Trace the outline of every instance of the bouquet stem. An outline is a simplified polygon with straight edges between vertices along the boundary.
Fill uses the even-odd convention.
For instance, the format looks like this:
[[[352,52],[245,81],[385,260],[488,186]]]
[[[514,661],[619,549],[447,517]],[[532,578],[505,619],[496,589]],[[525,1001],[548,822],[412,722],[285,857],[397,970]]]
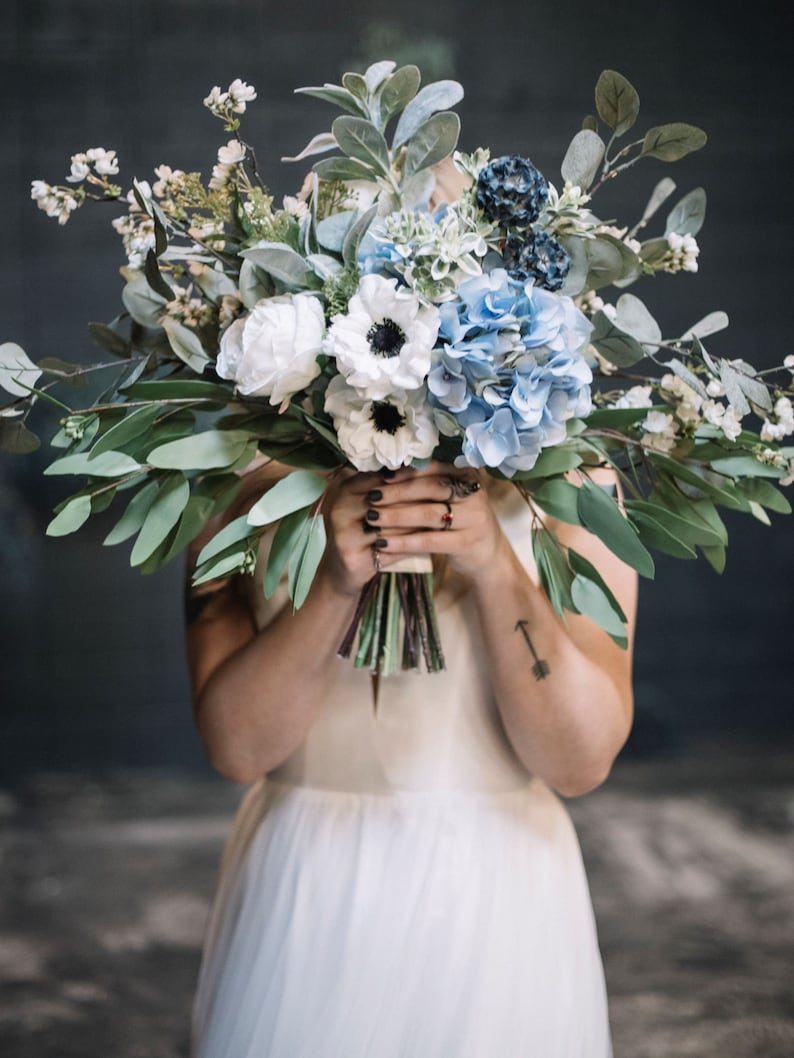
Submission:
[[[363,588],[352,620],[338,651],[341,657],[350,657],[357,635],[358,644],[353,663],[358,668],[369,668],[374,675],[392,675],[404,670],[420,670],[422,658],[427,672],[440,672],[445,666],[434,602],[432,572],[425,573],[384,571],[376,574]]]

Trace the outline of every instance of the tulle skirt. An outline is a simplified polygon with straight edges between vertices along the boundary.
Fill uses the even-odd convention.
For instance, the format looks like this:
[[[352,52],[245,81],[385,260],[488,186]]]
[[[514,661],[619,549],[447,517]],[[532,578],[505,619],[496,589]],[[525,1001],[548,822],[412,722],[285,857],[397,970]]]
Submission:
[[[565,808],[539,780],[506,793],[347,792],[260,782],[245,797],[225,853],[208,933],[194,1013],[194,1058],[607,1058],[611,1054],[604,983],[589,895],[576,836]]]

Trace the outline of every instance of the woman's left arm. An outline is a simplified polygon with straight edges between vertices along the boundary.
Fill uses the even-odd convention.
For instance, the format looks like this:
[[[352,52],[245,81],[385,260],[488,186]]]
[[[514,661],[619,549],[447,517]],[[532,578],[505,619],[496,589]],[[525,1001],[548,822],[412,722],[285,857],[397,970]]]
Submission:
[[[484,488],[454,502],[454,516],[448,532],[427,528],[439,524],[439,505],[449,493],[449,479],[461,472],[436,465],[426,474],[399,471],[397,478],[381,491],[379,526],[389,545],[381,553],[384,568],[404,553],[443,553],[469,579],[477,606],[492,685],[506,733],[523,764],[564,796],[581,796],[604,781],[631,728],[633,706],[631,664],[637,590],[636,575],[587,530],[566,525],[553,526],[561,541],[592,561],[610,587],[628,618],[628,650],[623,650],[587,618],[569,613],[562,620],[521,564],[503,532]]]

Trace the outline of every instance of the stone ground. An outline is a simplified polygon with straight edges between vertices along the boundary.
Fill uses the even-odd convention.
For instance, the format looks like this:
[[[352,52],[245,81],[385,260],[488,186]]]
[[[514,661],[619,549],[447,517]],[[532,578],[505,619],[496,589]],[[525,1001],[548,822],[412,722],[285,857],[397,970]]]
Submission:
[[[794,854],[790,837],[794,820],[794,762],[789,754],[756,756],[739,766],[735,756],[723,754],[712,758],[620,763],[605,788],[571,805],[589,870],[609,986],[616,1058],[792,1058],[794,1054]],[[9,1058],[184,1058],[187,1053],[187,1023],[201,936],[222,842],[240,790],[204,777],[132,773],[98,781],[75,775],[40,775],[0,794],[0,1054]]]

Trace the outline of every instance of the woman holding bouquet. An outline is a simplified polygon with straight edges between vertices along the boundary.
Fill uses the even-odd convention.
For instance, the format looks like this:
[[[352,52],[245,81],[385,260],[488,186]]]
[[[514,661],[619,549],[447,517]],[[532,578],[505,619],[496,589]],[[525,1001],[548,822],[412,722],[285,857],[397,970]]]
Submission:
[[[243,802],[225,857],[207,942],[195,1013],[196,1058],[486,1058],[606,1058],[611,1053],[603,978],[587,886],[572,825],[558,797],[582,795],[603,781],[629,732],[632,711],[631,656],[583,616],[557,617],[536,582],[530,542],[531,513],[517,489],[471,471],[433,463],[425,472],[407,468],[389,474],[353,473],[336,478],[323,503],[329,545],[308,599],[295,613],[282,588],[269,600],[235,580],[208,585],[191,599],[188,638],[198,729],[216,768],[235,781],[254,783]],[[408,555],[433,555],[439,587],[435,596],[448,667],[439,674],[404,673],[377,681],[336,654],[366,581]],[[635,574],[584,529],[549,522],[560,538],[597,566],[628,616],[631,638],[636,600]],[[280,474],[272,464],[250,474],[252,493]]]

